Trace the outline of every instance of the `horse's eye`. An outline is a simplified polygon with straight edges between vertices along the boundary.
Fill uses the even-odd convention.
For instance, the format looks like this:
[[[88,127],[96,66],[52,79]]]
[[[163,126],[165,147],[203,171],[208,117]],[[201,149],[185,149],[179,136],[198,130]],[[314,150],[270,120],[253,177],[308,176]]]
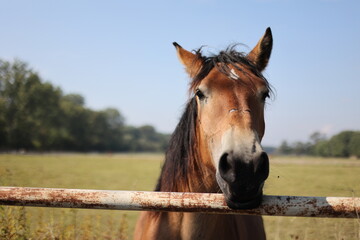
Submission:
[[[269,92],[264,92],[262,95],[262,101],[265,102],[267,98],[269,98],[270,97]]]
[[[198,100],[202,100],[206,97],[205,96],[198,88],[195,93],[195,95],[200,99]]]

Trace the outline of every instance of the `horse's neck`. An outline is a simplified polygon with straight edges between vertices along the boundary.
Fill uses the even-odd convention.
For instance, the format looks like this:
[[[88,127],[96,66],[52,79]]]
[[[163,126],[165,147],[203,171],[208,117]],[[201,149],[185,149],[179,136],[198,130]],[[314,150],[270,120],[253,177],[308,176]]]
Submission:
[[[194,158],[192,161],[196,161],[199,168],[197,172],[198,177],[196,178],[191,177],[193,176],[188,176],[190,185],[192,186],[191,192],[213,193],[217,193],[221,191],[217,183],[216,178],[216,171],[211,158],[210,154],[209,154],[207,146],[204,147],[200,146],[199,147],[195,156],[199,159]]]
[[[233,239],[237,236],[235,224],[233,216],[211,215],[202,214],[194,213],[185,213],[183,218],[182,225],[182,239]]]
[[[214,167],[201,159],[203,161],[199,162],[201,161],[194,159],[191,161],[197,161],[197,163],[192,165],[197,166],[195,169],[191,169],[188,173],[185,180],[187,183],[188,187],[189,188],[184,191],[192,192],[209,193],[216,193],[220,191],[220,190],[216,181],[216,178],[215,171]]]
[[[172,192],[194,192],[211,193],[215,193],[220,191],[216,181],[215,169],[209,159],[201,157],[202,156],[197,154],[198,153],[186,155],[188,154],[181,154],[182,156],[180,159],[176,154],[179,152],[172,153],[171,151],[169,155],[167,153],[165,161],[156,189],[157,191]]]
[[[157,230],[157,234],[155,234],[153,239],[173,239],[190,240],[195,239],[212,240],[225,239],[229,240],[238,239],[254,239],[261,240],[265,239],[265,235],[262,218],[258,216],[226,215],[216,214],[188,213],[178,213],[171,212],[167,213],[163,213],[159,216]]]

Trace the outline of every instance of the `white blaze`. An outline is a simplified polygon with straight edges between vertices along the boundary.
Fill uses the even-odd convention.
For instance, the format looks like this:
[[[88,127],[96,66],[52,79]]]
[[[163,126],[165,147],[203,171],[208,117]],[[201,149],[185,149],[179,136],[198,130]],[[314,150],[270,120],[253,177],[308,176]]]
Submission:
[[[239,79],[239,77],[236,73],[234,69],[231,69],[230,74],[230,78],[235,79],[235,80]]]

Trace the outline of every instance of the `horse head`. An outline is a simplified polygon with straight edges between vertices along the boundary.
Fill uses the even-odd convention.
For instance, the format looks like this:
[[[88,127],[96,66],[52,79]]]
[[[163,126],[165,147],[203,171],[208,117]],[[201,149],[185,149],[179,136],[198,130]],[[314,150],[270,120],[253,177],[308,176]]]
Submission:
[[[250,53],[244,54],[236,51],[234,46],[213,56],[207,57],[201,55],[200,51],[194,52],[187,51],[178,44],[174,43],[179,58],[192,80],[190,84],[190,91],[196,100],[197,113],[196,132],[200,157],[209,161],[214,166],[216,182],[224,195],[228,206],[235,209],[245,209],[257,207],[261,202],[263,191],[263,185],[269,174],[269,158],[260,144],[265,132],[264,110],[265,102],[271,91],[269,84],[262,74],[268,62],[272,48],[272,35],[269,27],[264,35]]]

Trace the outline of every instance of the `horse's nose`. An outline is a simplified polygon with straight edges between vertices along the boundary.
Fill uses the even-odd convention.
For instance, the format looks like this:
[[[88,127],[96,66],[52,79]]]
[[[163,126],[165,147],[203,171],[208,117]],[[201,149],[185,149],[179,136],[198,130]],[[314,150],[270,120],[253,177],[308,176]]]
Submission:
[[[236,157],[234,154],[226,152],[220,157],[219,166],[219,171],[220,175],[228,184],[239,183],[241,182],[246,185],[259,184],[265,181],[269,174],[269,159],[267,153],[263,152],[257,157],[249,157],[249,159],[245,159],[244,157]]]

